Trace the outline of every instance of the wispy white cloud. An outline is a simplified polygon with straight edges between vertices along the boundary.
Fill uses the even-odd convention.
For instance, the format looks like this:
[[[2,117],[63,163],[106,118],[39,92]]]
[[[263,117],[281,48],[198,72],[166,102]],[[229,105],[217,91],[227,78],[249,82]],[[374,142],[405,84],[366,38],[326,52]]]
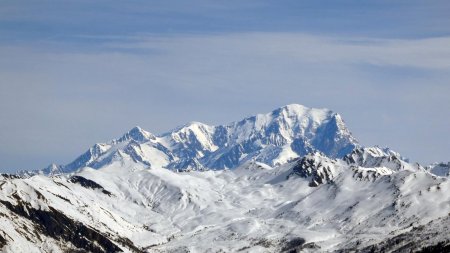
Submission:
[[[169,36],[147,35],[118,38],[104,38],[96,45],[70,47],[62,42],[0,46],[0,74],[2,81],[0,88],[0,108],[8,108],[0,112],[0,143],[9,143],[0,147],[0,154],[4,156],[18,154],[22,152],[40,154],[47,159],[57,156],[60,162],[66,162],[96,141],[106,140],[120,134],[135,124],[154,132],[160,132],[192,120],[215,124],[225,123],[254,113],[268,111],[278,106],[294,102],[316,107],[327,107],[342,113],[353,132],[365,145],[377,144],[391,146],[415,160],[427,161],[442,160],[450,142],[446,137],[450,118],[441,116],[450,106],[449,94],[450,60],[450,37],[419,39],[375,39],[355,37],[329,37],[295,33],[251,33],[193,35],[182,34]],[[32,145],[17,143],[14,136],[25,135],[23,141]],[[411,140],[421,144],[412,146]]]
[[[194,58],[192,52],[196,54],[200,51],[212,57],[227,57],[238,55],[245,57],[257,57],[269,59],[288,59],[308,63],[332,64],[336,63],[343,64],[358,64],[362,63],[378,65],[387,65],[431,69],[450,69],[450,37],[443,37],[419,39],[398,39],[344,38],[328,37],[294,33],[240,33],[236,34],[225,34],[189,36],[185,35],[165,37],[135,37],[126,43],[121,44],[115,43],[107,45],[113,49],[150,49],[168,55],[173,54],[178,56],[183,55]]]

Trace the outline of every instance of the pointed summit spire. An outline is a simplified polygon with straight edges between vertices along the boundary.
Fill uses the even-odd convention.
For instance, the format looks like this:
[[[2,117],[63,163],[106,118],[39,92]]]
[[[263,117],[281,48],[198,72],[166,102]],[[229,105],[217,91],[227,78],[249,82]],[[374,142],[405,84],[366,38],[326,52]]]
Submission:
[[[138,142],[145,142],[155,138],[154,135],[146,131],[140,127],[138,126],[136,126],[130,130],[119,139],[118,142],[121,142],[132,139]]]

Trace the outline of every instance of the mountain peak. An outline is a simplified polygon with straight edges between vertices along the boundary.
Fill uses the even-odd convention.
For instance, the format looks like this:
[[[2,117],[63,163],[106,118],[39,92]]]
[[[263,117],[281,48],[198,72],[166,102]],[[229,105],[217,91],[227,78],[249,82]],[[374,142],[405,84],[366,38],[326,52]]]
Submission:
[[[275,110],[295,111],[294,112],[296,111],[300,111],[309,110],[311,109],[305,106],[300,104],[295,104],[295,103],[293,104],[289,104],[281,107]]]
[[[444,163],[445,162],[441,162],[439,163],[434,163],[426,167],[427,170],[433,174],[439,176],[447,177],[450,176],[450,162]]]
[[[299,104],[289,104],[265,114],[261,114],[223,125],[211,126],[195,121],[191,122],[166,133],[156,136],[137,126],[133,128],[119,138],[107,143],[94,145],[91,149],[71,163],[64,167],[65,171],[75,171],[83,167],[99,168],[116,160],[116,154],[121,153],[130,155],[133,161],[144,164],[148,167],[159,167],[180,170],[191,168],[224,169],[226,168],[233,169],[248,161],[253,160],[273,166],[278,166],[314,151],[319,151],[332,158],[340,158],[350,153],[358,144],[356,140],[347,129],[340,115],[335,113],[328,109],[309,108]],[[127,146],[131,142],[135,142],[140,145]]]
[[[63,173],[63,166],[53,163],[52,163],[45,168],[40,171],[39,170],[31,172],[33,173],[40,174],[51,175],[55,175]],[[21,174],[25,175],[28,173],[22,173]]]
[[[196,121],[192,121],[176,128],[169,132],[170,133],[182,131],[182,130],[193,129],[201,128],[206,129],[212,128],[212,126],[206,124],[201,122]]]
[[[356,148],[350,153],[346,155],[343,159],[345,161],[349,164],[367,168],[383,167],[388,168],[394,171],[407,170],[416,171],[422,168],[417,164],[411,164],[407,158],[402,157],[399,153],[392,150],[388,148],[381,148],[378,146],[373,147],[360,147]]]
[[[292,169],[292,173],[304,178],[309,178],[310,180],[309,187],[316,187],[320,185],[325,183],[332,182],[335,177],[342,171],[344,167],[339,160],[332,159],[326,156],[322,152],[315,151],[306,155],[297,161]]]
[[[313,117],[322,116],[328,116],[334,113],[330,110],[325,108],[312,108],[299,104],[289,104],[284,106],[283,106],[272,111],[271,114],[275,116],[282,115],[290,117],[295,116],[301,117],[304,116],[309,116]]]
[[[120,138],[119,137],[118,142],[121,142],[132,139],[133,140],[139,142],[145,142],[155,138],[155,136],[149,132],[145,131],[145,130],[138,126],[135,126]]]

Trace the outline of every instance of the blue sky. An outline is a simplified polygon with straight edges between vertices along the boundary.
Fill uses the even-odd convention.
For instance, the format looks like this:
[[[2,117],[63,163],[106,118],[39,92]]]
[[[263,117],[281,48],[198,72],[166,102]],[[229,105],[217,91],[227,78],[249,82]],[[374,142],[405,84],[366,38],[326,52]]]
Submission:
[[[137,124],[152,133],[160,133],[192,120],[212,124],[222,124],[254,114],[268,112],[284,104],[299,103],[311,107],[326,107],[340,113],[355,136],[362,144],[388,146],[418,162],[448,161],[450,112],[450,3],[446,1],[88,1],[0,1],[0,170],[13,171],[20,168],[41,168],[52,162],[67,164],[94,143],[113,139]]]

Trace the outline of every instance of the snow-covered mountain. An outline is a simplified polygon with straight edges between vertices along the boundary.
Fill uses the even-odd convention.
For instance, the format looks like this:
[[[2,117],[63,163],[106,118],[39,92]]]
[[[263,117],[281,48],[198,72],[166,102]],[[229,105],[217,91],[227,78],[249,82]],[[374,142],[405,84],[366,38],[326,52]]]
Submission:
[[[104,144],[96,144],[73,162],[65,166],[51,165],[37,175],[19,176],[0,174],[0,248],[2,252],[338,252],[450,252],[450,184],[447,164],[443,163],[425,167],[410,162],[398,153],[386,148],[360,146],[348,131],[339,115],[323,109],[310,109],[297,105],[290,105],[266,114],[252,117],[222,126],[209,126],[199,123],[192,123],[161,135],[153,135],[138,127],[134,128],[119,138]]]
[[[360,147],[356,148],[350,153],[346,155],[343,159],[345,161],[350,165],[359,166],[367,168],[387,168],[394,171],[398,171],[407,169],[412,171],[423,170],[425,169],[417,163],[410,163],[409,159],[402,157],[399,153],[392,150],[388,148],[381,148],[376,146],[374,147]]]
[[[439,176],[449,177],[450,175],[450,162],[445,163],[441,162],[442,163],[433,163],[425,168],[433,174]]]
[[[99,168],[126,157],[151,167],[161,167],[178,170],[194,170],[235,168],[247,161],[254,160],[273,166],[282,164],[315,151],[319,151],[330,157],[340,158],[351,152],[359,144],[345,125],[340,115],[327,109],[315,109],[296,104],[292,104],[277,109],[267,114],[259,114],[239,121],[224,125],[212,126],[197,122],[192,122],[161,135],[154,135],[138,127],[132,129],[121,137],[106,143],[98,143],[72,162],[58,169],[47,169],[43,172],[73,172],[84,167]]]

